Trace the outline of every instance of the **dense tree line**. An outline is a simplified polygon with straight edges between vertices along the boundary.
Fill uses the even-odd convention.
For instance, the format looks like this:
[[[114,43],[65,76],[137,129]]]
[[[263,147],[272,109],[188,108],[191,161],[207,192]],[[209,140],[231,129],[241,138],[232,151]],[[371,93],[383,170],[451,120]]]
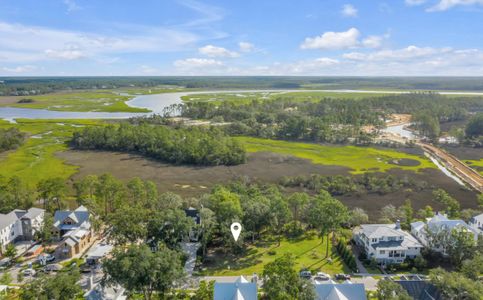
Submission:
[[[253,101],[247,104],[239,104],[227,101],[219,105],[207,102],[189,102],[177,108],[181,111],[181,116],[196,119],[207,119],[232,123],[226,129],[229,134],[255,136],[259,137],[298,140],[307,140],[319,142],[346,142],[353,138],[363,143],[371,139],[370,135],[361,130],[361,126],[374,124],[383,125],[383,112],[368,110],[362,102],[355,100],[347,100],[341,101],[337,99],[325,98],[318,102],[307,101],[303,102],[297,101],[290,97],[286,98],[280,96],[273,100],[268,101]]]
[[[22,209],[26,209],[31,207],[35,199],[35,194],[33,190],[28,187],[21,179],[20,177],[15,176],[8,178],[4,177],[0,175],[0,213],[7,213],[17,208]]]
[[[195,119],[206,119],[218,122],[227,122],[231,124],[225,127],[228,133],[234,135],[247,135],[266,138],[338,143],[353,142],[360,144],[366,144],[372,141],[375,136],[365,130],[364,125],[382,129],[390,114],[396,113],[413,114],[415,126],[422,134],[432,138],[439,136],[440,132],[440,123],[465,119],[470,111],[483,111],[483,102],[482,98],[463,97],[459,98],[448,97],[433,93],[412,93],[406,94],[367,98],[358,100],[350,99],[341,100],[322,96],[312,95],[303,100],[292,94],[280,95],[270,100],[256,100],[243,104],[230,101],[225,101],[220,104],[208,102],[190,102],[173,106],[165,111],[165,115],[170,115],[175,111],[183,117]],[[143,122],[147,123],[170,124],[161,115],[131,120],[135,123]]]
[[[365,173],[360,176],[345,176],[341,175],[329,176],[314,174],[307,176],[284,177],[280,181],[280,185],[287,187],[302,187],[313,191],[326,190],[333,196],[369,193],[377,193],[382,195],[403,190],[409,188],[419,191],[427,188],[428,184],[423,181],[418,181],[406,176],[399,178],[393,175],[381,176],[369,173]]]
[[[77,149],[90,150],[105,150],[129,152],[137,153],[167,162],[179,164],[210,165],[237,165],[245,162],[245,150],[238,142],[227,136],[221,131],[215,128],[203,128],[193,127],[176,129],[164,126],[152,126],[144,124],[137,126],[124,123],[119,126],[87,127],[83,130],[74,133],[72,140],[72,146]]]
[[[483,113],[480,112],[472,116],[464,129],[464,131],[465,143],[472,146],[477,147],[483,147]]]
[[[478,78],[408,77],[404,78],[350,77],[343,78],[339,77],[298,77],[282,76],[220,77],[192,76],[188,77],[178,76],[154,77],[141,77],[46,77],[42,78],[26,77],[6,77],[0,78],[0,95],[31,95],[71,89],[108,89],[120,87],[152,87],[162,85],[176,85],[191,88],[232,89],[275,89],[312,88],[335,89],[358,89],[365,88],[369,89],[386,88],[415,90],[474,90],[478,91],[483,89],[481,82]]]
[[[11,127],[13,128],[5,129],[0,129],[0,152],[4,151],[9,150],[15,149],[22,145],[26,137],[27,136],[18,129],[19,128]]]

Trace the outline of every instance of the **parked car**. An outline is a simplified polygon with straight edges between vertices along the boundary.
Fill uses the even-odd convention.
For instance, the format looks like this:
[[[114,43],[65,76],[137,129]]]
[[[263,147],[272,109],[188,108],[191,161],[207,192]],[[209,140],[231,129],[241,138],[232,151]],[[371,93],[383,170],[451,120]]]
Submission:
[[[300,277],[306,279],[310,279],[312,277],[312,273],[308,270],[302,270],[300,273]]]
[[[37,257],[37,261],[40,263],[42,263],[42,261],[45,261],[45,263],[50,263],[54,261],[55,261],[56,257],[54,255],[48,254],[42,254]]]
[[[335,279],[340,280],[350,280],[351,278],[352,277],[348,274],[336,274],[335,277]]]
[[[22,274],[25,276],[35,276],[36,272],[34,269],[29,268],[24,270],[23,270]]]
[[[62,268],[63,267],[59,264],[51,264],[44,267],[44,272],[48,273],[51,272],[57,272],[61,270]]]
[[[322,272],[316,272],[318,273],[314,276],[314,280],[319,281],[327,281],[331,279],[330,275],[327,274]]]
[[[6,266],[10,265],[11,261],[12,261],[11,258],[7,258],[9,257],[5,258],[4,258],[0,260],[0,267],[8,267]]]

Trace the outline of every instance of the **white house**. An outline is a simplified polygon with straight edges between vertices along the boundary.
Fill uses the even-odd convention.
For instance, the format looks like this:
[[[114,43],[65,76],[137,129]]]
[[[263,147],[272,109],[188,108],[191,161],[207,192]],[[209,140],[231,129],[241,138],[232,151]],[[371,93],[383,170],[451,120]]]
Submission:
[[[472,217],[470,221],[469,220],[469,225],[474,229],[478,231],[479,231],[480,234],[483,234],[483,214],[479,214],[479,215]]]
[[[398,222],[395,224],[364,224],[354,231],[354,240],[365,252],[369,259],[374,259],[379,263],[384,265],[389,264],[398,264],[403,262],[407,258],[414,258],[419,255],[423,245],[409,233],[400,228],[400,223]]]
[[[0,214],[0,240],[1,250],[5,250],[5,247],[12,242],[15,242],[19,240],[31,240],[36,232],[40,230],[44,219],[44,210],[37,208],[31,208],[28,210],[24,210],[16,209],[7,214]]]
[[[444,245],[433,240],[430,236],[435,236],[439,235],[442,240],[449,237],[449,233],[453,230],[464,230],[468,232],[468,234],[472,235],[476,243],[478,239],[479,232],[462,220],[450,220],[444,214],[437,213],[431,218],[427,218],[425,222],[420,221],[411,223],[411,232],[424,246],[429,248],[444,255],[446,254],[444,247]]]

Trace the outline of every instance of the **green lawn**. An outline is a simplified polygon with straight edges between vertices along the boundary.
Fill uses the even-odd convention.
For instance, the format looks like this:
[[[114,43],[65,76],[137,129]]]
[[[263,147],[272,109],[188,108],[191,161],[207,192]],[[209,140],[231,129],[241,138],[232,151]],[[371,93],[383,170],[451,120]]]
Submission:
[[[193,94],[182,97],[182,100],[187,102],[191,101],[196,102],[211,102],[217,104],[227,101],[234,102],[238,104],[247,104],[254,100],[271,100],[279,98],[289,98],[293,101],[310,101],[317,102],[325,98],[348,99],[360,99],[364,98],[385,96],[385,94],[377,93],[354,93],[332,92],[310,91],[291,92],[273,91],[268,92],[229,92],[231,93],[224,92],[204,94]]]
[[[133,98],[133,96],[122,96],[112,91],[106,90],[108,91],[92,91],[70,92],[55,93],[42,95],[17,97],[19,100],[24,99],[30,99],[34,102],[28,103],[16,103],[4,104],[4,106],[38,109],[45,109],[57,111],[73,111],[84,112],[88,111],[107,112],[149,112],[149,110],[140,108],[129,107],[125,102]]]
[[[280,141],[248,137],[237,137],[236,139],[243,144],[248,152],[271,152],[294,156],[311,160],[313,163],[327,165],[336,165],[350,168],[353,174],[363,173],[366,171],[386,171],[393,168],[398,168],[416,171],[426,168],[437,168],[430,160],[425,157],[391,150],[385,150],[368,147],[346,146],[333,146],[294,142]],[[418,166],[406,166],[394,164],[401,159],[406,159],[419,162]]]
[[[64,151],[68,147],[66,143],[70,138],[74,130],[79,126],[93,125],[100,124],[100,121],[84,120],[17,120],[17,124],[12,124],[4,122],[0,122],[0,128],[5,128],[15,126],[29,135],[25,143],[16,150],[8,151],[0,154],[0,174],[6,177],[10,177],[15,175],[19,176],[31,187],[35,186],[40,180],[52,177],[61,177],[67,179],[79,169],[75,166],[65,164],[63,160],[55,156],[55,152]]]
[[[481,160],[464,160],[464,161],[467,165],[471,167],[477,171],[482,175],[483,175],[483,159],[479,159]]]
[[[205,275],[221,276],[250,275],[254,273],[262,274],[264,265],[287,253],[292,254],[295,258],[296,270],[298,271],[303,268],[307,268],[314,272],[319,271],[331,274],[342,273],[351,273],[350,269],[346,267],[331,245],[332,262],[325,258],[326,244],[326,238],[323,242],[316,234],[311,232],[299,239],[292,240],[283,238],[279,247],[275,238],[272,237],[266,240],[259,242],[254,246],[250,246],[246,255],[239,257],[233,255],[229,253],[225,254],[221,253],[217,254],[215,260],[206,266],[206,270],[202,272]]]

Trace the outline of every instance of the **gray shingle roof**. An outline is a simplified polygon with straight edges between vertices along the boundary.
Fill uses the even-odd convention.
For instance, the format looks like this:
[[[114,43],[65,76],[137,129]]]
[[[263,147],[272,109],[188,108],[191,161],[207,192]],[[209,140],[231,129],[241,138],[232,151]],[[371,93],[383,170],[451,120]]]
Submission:
[[[418,300],[441,300],[443,299],[438,289],[433,285],[425,281],[419,280],[410,280],[408,281],[402,280],[400,281],[395,281],[403,287],[413,299]]]
[[[0,214],[0,230],[1,230],[16,222],[17,219],[18,221],[18,218],[15,212],[13,211],[7,214]]]
[[[60,229],[69,230],[69,229],[73,229],[80,226],[85,222],[89,220],[89,213],[85,207],[81,206],[80,207],[73,211],[56,211],[54,217],[54,226]],[[63,225],[62,223],[67,217],[71,218],[77,224],[71,225]]]
[[[30,208],[27,212],[26,210],[16,209],[7,214],[0,214],[0,230],[1,230],[14,223],[19,219],[23,218],[27,218],[31,219],[36,217],[40,214],[44,212],[44,210],[43,209],[32,207],[34,208]]]
[[[21,217],[24,218],[33,219],[35,218],[41,214],[45,212],[43,211],[45,210],[38,208],[33,207],[29,209],[26,214]]]

